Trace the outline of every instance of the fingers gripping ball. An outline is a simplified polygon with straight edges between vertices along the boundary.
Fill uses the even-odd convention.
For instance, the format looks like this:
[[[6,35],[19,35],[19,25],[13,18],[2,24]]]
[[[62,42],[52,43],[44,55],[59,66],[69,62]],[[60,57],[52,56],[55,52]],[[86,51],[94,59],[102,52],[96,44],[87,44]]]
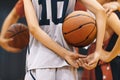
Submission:
[[[8,29],[5,34],[5,38],[10,39],[8,38],[13,38],[13,40],[8,43],[9,45],[13,47],[22,49],[26,47],[28,45],[29,41],[29,31],[27,27],[28,26],[24,26],[26,25],[20,23],[16,23],[16,24],[11,25]]]
[[[92,16],[91,18],[91,15],[84,11],[75,11],[71,13],[65,18],[62,29],[63,33],[63,35],[67,43],[73,46],[78,47],[83,47],[88,45],[95,39],[96,35],[96,30],[97,32],[96,27],[95,20]]]
[[[25,16],[24,9],[23,0],[18,0],[18,1],[15,6],[16,12],[20,17],[24,17]]]

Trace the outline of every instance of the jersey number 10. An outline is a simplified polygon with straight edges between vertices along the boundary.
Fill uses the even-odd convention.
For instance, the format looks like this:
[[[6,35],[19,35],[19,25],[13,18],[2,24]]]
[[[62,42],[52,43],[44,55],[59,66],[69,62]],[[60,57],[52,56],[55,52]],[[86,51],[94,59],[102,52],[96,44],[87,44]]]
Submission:
[[[51,10],[52,14],[51,12],[52,16],[52,20],[54,24],[62,23],[65,17],[66,11],[67,11],[68,1],[70,0],[51,0],[51,8],[52,12]],[[41,20],[39,21],[40,25],[49,25],[50,24],[50,20],[48,19],[47,18],[47,14],[49,14],[49,12],[47,12],[46,0],[38,0],[39,2],[38,1],[39,5],[42,5],[42,11],[41,16]],[[63,8],[62,15],[59,19],[57,16],[57,6],[58,8],[57,2],[62,2],[63,4]],[[61,7],[62,7],[62,6],[61,5]]]

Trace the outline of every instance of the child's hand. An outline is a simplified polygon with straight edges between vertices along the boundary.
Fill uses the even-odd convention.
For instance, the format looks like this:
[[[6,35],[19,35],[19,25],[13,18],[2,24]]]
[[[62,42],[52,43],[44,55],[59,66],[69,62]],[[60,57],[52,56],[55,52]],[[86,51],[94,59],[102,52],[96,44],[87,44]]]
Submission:
[[[99,55],[96,53],[91,53],[93,54],[89,54],[86,59],[86,63],[84,63],[83,67],[86,69],[90,70],[96,67],[97,64],[99,59]]]
[[[76,68],[80,68],[78,67],[82,66],[83,62],[84,64],[83,58],[87,57],[85,55],[81,55],[77,53],[74,53],[70,52],[69,55],[66,55],[65,59],[68,63],[69,64],[72,66]]]

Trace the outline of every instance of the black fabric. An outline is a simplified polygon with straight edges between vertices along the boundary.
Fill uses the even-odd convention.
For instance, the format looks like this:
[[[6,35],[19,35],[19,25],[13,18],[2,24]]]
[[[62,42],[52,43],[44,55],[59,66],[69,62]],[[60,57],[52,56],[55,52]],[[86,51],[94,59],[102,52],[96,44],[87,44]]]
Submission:
[[[110,62],[111,68],[112,70],[113,80],[120,80],[120,57],[118,56]],[[108,51],[112,50],[113,47],[116,42],[116,41],[118,37],[116,34],[114,34],[111,40],[109,45],[108,46],[106,50],[108,50]],[[115,11],[115,12],[117,15],[120,20],[120,12],[119,11]]]
[[[113,77],[113,80],[120,80],[120,58],[118,55],[117,57],[113,59],[110,63]],[[114,33],[111,38],[109,43],[108,44],[107,48],[106,49],[107,51],[111,51],[113,48],[115,44],[118,37],[119,36]],[[95,70],[96,74],[96,80],[102,80],[102,75],[101,77],[102,73],[102,70],[101,72],[100,66],[97,66]],[[120,12],[119,11],[115,11],[115,12],[119,19],[120,19]]]
[[[113,76],[113,80],[120,80],[120,57],[118,56],[110,62],[112,73]]]
[[[113,48],[115,44],[118,37],[119,36],[114,33],[111,38],[109,43],[108,44],[107,48],[106,46],[106,51],[111,51]]]
[[[98,64],[96,68],[95,68],[96,80],[102,80],[102,71],[99,65]]]

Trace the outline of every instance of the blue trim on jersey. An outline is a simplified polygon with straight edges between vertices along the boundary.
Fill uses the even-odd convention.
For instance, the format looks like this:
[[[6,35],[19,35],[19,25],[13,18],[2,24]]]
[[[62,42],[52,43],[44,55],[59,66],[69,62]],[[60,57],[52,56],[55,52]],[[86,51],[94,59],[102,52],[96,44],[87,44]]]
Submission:
[[[33,79],[34,80],[36,80],[31,71],[30,69],[30,74]]]
[[[29,45],[27,46],[28,54],[30,54],[30,46]]]

